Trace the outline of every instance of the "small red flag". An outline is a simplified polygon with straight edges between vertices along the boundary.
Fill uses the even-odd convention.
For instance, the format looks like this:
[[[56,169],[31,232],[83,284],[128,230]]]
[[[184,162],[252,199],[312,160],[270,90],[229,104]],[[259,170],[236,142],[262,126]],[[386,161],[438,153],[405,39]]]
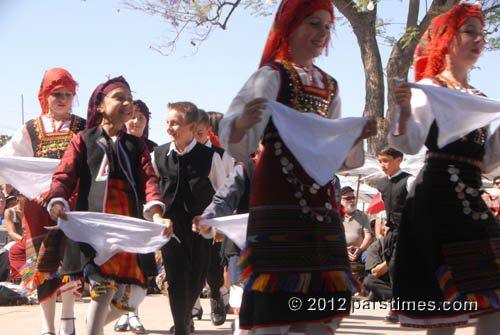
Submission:
[[[367,209],[367,213],[371,214],[375,214],[385,210],[384,204],[381,197],[381,193],[380,192],[376,194],[371,201]]]

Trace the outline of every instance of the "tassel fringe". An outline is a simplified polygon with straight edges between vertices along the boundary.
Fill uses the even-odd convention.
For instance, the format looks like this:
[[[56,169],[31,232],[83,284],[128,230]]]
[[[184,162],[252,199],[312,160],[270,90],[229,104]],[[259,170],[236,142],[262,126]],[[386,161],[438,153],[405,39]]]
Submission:
[[[500,309],[500,289],[491,290],[474,293],[464,294],[460,294],[454,282],[452,274],[447,264],[445,264],[439,268],[436,274],[440,287],[446,301],[473,301],[477,302],[477,307],[481,309],[488,308]]]

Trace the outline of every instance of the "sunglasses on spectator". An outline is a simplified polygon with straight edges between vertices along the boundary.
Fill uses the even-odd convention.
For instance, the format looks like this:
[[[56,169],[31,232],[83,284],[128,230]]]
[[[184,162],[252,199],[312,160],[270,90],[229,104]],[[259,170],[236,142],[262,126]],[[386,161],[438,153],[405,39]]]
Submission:
[[[497,181],[493,184],[496,185],[500,185],[500,181]]]
[[[343,201],[344,200],[350,201],[355,200],[355,196],[350,196],[348,197],[342,197]]]

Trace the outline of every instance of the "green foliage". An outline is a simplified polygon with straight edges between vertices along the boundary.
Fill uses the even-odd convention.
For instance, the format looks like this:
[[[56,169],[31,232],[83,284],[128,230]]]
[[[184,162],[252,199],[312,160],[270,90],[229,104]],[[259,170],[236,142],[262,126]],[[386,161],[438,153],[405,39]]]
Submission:
[[[407,26],[406,31],[400,40],[401,44],[401,46],[403,49],[408,47],[413,39],[414,39],[418,38],[419,34],[419,30],[418,27],[408,27]]]

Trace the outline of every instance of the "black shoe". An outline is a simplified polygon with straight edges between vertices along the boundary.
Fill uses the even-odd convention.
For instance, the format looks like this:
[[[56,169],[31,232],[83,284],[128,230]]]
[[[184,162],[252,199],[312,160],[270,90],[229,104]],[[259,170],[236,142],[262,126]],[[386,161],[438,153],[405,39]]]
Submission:
[[[200,308],[193,307],[193,309],[195,309],[198,311],[194,314],[192,314],[192,318],[198,318],[196,319],[201,320],[202,318],[203,313],[203,309],[201,305]]]
[[[130,329],[133,333],[138,334],[145,334],[145,329],[144,327],[137,316],[134,315],[134,316],[128,318],[136,318],[137,322],[138,320],[139,325],[135,326],[134,326],[129,322]]]
[[[126,324],[120,324],[122,325],[116,324],[115,323],[114,330],[116,332],[124,332],[128,331],[128,327],[129,327],[128,323],[124,323]]]
[[[390,323],[398,323],[399,321],[399,317],[396,315],[392,314],[388,314],[388,315],[384,317],[384,321]]]
[[[213,324],[213,325],[218,326],[223,324],[226,320],[226,309],[222,298],[219,295],[219,298],[211,298],[211,320]]]

